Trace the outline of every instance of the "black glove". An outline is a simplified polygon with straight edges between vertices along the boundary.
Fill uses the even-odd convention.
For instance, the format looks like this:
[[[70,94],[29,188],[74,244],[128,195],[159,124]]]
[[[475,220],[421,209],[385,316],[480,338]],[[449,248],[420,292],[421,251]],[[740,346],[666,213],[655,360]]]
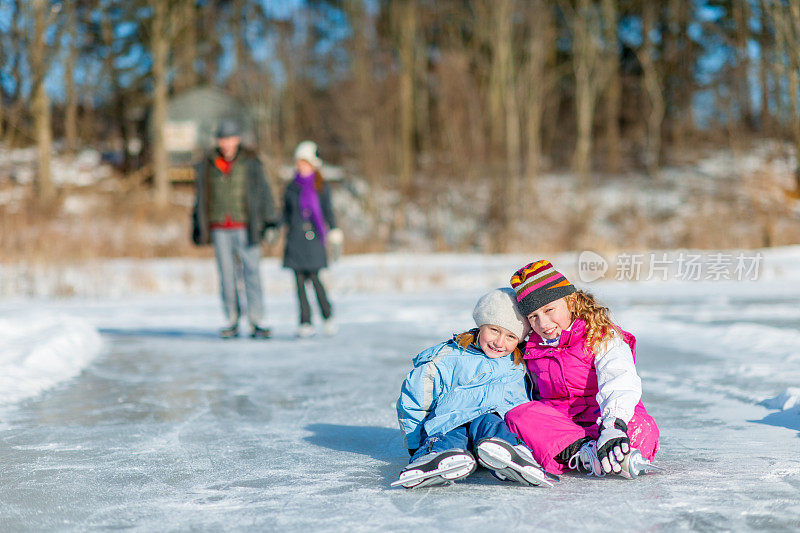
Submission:
[[[630,442],[627,432],[627,424],[618,418],[612,418],[603,422],[597,444],[597,455],[600,462],[602,470],[607,474],[613,472],[617,474],[622,470],[620,464],[626,455],[630,453]]]

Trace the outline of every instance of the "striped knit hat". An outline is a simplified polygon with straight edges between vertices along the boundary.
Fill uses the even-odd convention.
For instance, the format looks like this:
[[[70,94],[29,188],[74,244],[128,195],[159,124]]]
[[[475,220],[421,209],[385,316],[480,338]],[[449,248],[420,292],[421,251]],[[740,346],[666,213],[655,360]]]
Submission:
[[[546,260],[539,260],[522,267],[512,276],[510,282],[515,291],[519,309],[523,316],[526,316],[543,306],[576,291],[575,287],[559,272],[555,270],[552,264]]]

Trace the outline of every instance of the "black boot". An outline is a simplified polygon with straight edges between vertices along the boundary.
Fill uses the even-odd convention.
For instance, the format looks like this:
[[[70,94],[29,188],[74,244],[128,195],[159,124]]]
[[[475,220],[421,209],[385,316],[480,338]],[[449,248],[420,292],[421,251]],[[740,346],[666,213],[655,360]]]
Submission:
[[[234,324],[220,330],[219,333],[220,337],[224,339],[229,339],[233,338],[238,337],[238,324]]]
[[[257,325],[252,325],[251,337],[257,339],[267,339],[271,337],[271,330],[268,328],[263,328]]]

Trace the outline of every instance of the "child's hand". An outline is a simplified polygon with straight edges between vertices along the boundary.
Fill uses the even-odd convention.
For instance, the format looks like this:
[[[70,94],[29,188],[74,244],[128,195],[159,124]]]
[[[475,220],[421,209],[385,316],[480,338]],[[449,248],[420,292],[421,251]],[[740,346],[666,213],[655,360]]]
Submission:
[[[620,464],[624,458],[630,451],[630,443],[627,433],[627,425],[621,420],[617,418],[613,418],[603,422],[597,444],[597,455],[603,470],[606,474],[613,472],[617,474],[621,472],[621,468]]]

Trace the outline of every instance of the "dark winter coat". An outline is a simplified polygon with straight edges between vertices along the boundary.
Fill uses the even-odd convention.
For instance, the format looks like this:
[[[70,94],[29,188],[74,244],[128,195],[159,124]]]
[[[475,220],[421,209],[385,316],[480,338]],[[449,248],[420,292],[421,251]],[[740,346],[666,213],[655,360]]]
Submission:
[[[252,151],[240,149],[234,164],[247,166],[245,188],[248,238],[251,245],[260,243],[267,228],[276,226],[279,221],[277,215],[271,190],[265,175],[262,163]],[[209,153],[196,168],[195,179],[196,196],[192,219],[193,224],[192,237],[194,243],[200,245],[210,244],[209,197],[209,172],[213,169],[215,160],[220,154],[215,150]]]
[[[282,221],[288,228],[283,262],[283,266],[292,269],[302,271],[315,271],[327,266],[327,256],[325,248],[319,234],[312,221],[304,219],[299,208],[300,187],[293,179],[285,189]],[[318,192],[323,215],[328,226],[331,229],[336,227],[333,213],[328,185],[324,183],[322,191]]]

